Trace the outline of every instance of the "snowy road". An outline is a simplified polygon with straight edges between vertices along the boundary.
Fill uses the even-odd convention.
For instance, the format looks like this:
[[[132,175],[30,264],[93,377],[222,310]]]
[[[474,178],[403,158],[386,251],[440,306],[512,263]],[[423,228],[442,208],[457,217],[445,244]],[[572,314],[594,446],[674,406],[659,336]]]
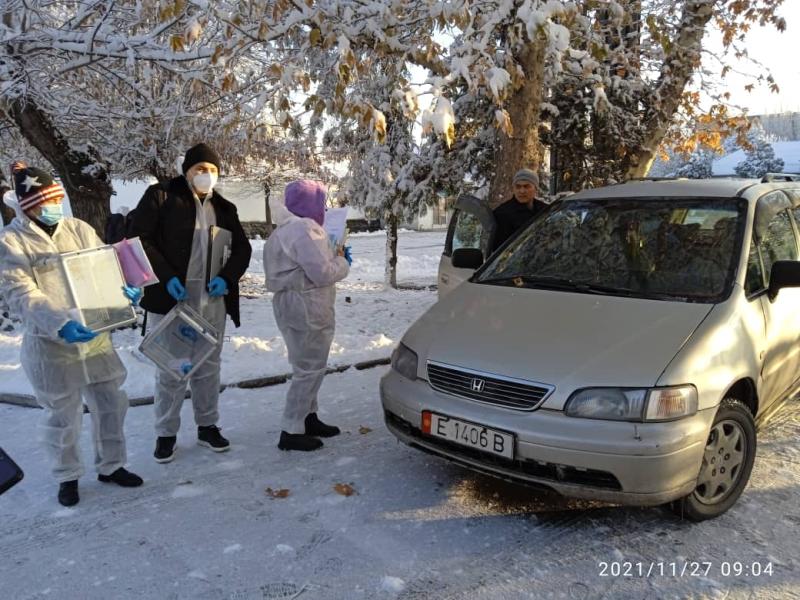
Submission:
[[[343,426],[345,433],[312,455],[280,452],[275,445],[285,385],[259,390],[228,389],[221,398],[222,426],[234,445],[228,454],[216,455],[194,444],[190,407],[186,405],[176,461],[163,466],[152,461],[152,415],[150,407],[131,408],[126,425],[129,438],[130,466],[146,479],[144,487],[132,490],[105,486],[88,475],[81,480],[82,501],[76,509],[60,509],[34,432],[38,411],[0,405],[0,443],[26,470],[26,480],[0,498],[0,598],[17,600],[54,598],[265,599],[290,598],[336,600],[392,598],[441,600],[543,598],[585,599],[716,598],[722,600],[800,598],[800,451],[800,402],[788,404],[763,434],[751,484],[738,504],[720,519],[698,525],[682,522],[659,509],[623,508],[568,500],[480,476],[397,444],[383,426],[376,386],[384,368],[328,376],[321,391],[321,413]],[[615,561],[655,565],[649,577],[610,576]],[[356,493],[348,498],[333,491],[336,484],[350,484]],[[697,571],[680,572],[686,561],[707,562]],[[766,569],[769,562],[773,575],[751,576],[754,563]],[[287,498],[270,498],[265,489],[290,490]],[[734,576],[736,561],[745,564],[750,575]],[[85,461],[90,462],[87,427],[83,437]],[[608,577],[601,576],[601,562],[609,562]]]

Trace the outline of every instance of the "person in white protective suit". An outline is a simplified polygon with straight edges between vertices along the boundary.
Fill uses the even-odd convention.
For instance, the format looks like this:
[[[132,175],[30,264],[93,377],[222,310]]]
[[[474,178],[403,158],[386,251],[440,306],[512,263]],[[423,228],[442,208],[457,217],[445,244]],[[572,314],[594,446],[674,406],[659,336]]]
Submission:
[[[283,450],[313,451],[323,446],[320,437],[331,437],[340,434],[339,428],[325,424],[317,416],[318,404],[317,395],[327,370],[327,361],[335,330],[335,283],[348,275],[351,260],[348,248],[335,254],[323,227],[326,191],[322,184],[314,181],[302,180],[290,183],[285,189],[285,206],[289,213],[278,215],[279,225],[265,243],[263,259],[267,289],[274,292],[272,304],[276,321],[285,341],[293,371],[282,421],[282,430],[278,446]]]
[[[221,355],[227,314],[237,328],[240,324],[238,282],[247,270],[252,250],[242,226],[235,206],[214,189],[220,172],[221,160],[213,149],[201,142],[186,151],[182,165],[183,174],[167,182],[149,187],[135,210],[130,229],[130,236],[139,236],[160,283],[147,287],[141,305],[148,313],[148,322],[155,325],[180,302],[184,302],[203,316],[217,330],[219,341],[213,354],[192,373],[189,382],[197,432],[197,444],[218,452],[228,451],[231,443],[220,433],[218,404],[220,388]],[[153,456],[158,463],[173,461],[180,425],[180,412],[186,393],[187,383],[172,376],[167,370],[159,369],[156,377],[155,414],[156,446]],[[209,230],[213,225],[231,232],[230,254],[218,274],[208,280]]]
[[[99,480],[127,487],[141,486],[142,479],[124,468],[127,459],[123,425],[128,406],[128,398],[121,388],[126,376],[126,370],[112,346],[110,333],[95,333],[72,318],[66,303],[67,291],[59,278],[43,276],[45,265],[59,254],[102,246],[102,242],[91,226],[83,221],[63,216],[64,189],[44,171],[15,163],[13,176],[16,190],[5,193],[4,201],[16,211],[16,218],[0,232],[0,293],[13,313],[20,317],[25,326],[20,361],[40,406],[45,409],[42,424],[43,439],[54,462],[53,473],[59,484],[58,501],[66,507],[79,503],[78,480],[84,472],[79,447],[83,410],[82,397],[91,412],[96,468]],[[141,289],[125,286],[124,293],[134,304],[141,295]]]

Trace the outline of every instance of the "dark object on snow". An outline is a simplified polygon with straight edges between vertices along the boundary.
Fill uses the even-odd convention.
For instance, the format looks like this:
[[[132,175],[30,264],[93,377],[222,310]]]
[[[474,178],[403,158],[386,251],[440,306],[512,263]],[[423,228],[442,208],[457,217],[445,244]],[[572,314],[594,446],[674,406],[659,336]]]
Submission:
[[[97,479],[101,482],[114,483],[122,487],[137,487],[143,484],[142,478],[135,474],[128,471],[125,468],[121,467],[109,475],[105,475],[99,474]]]
[[[22,469],[0,448],[0,494],[2,494],[22,480],[24,476]]]
[[[347,303],[351,303],[351,298],[350,296],[346,296],[345,298],[345,302]]]
[[[59,487],[58,500],[62,506],[69,507],[76,505],[79,501],[78,484],[77,480],[62,482]]]
[[[305,435],[326,438],[333,437],[340,434],[341,432],[339,428],[335,426],[327,425],[319,419],[316,413],[310,413],[305,419]]]
[[[198,445],[204,446],[209,448],[215,452],[223,452],[230,449],[230,442],[220,434],[220,428],[215,425],[211,425],[209,426],[198,426]]]
[[[154,457],[157,462],[162,463],[166,463],[172,461],[174,458],[175,451],[174,450],[176,442],[176,436],[157,437],[156,448],[154,452]]]
[[[282,430],[278,446],[280,450],[313,451],[323,447],[323,441],[313,436],[302,434],[291,434]]]

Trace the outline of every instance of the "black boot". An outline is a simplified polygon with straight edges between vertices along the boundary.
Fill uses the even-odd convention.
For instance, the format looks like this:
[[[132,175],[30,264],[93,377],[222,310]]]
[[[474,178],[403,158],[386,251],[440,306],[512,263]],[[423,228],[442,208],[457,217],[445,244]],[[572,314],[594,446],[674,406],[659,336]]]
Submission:
[[[322,447],[324,443],[319,439],[310,435],[298,434],[290,434],[282,430],[278,446],[282,450],[314,451]]]
[[[209,426],[198,426],[198,445],[204,446],[209,448],[215,452],[223,452],[230,449],[230,442],[220,434],[220,428],[215,425],[211,425]]]
[[[166,463],[172,461],[174,458],[175,452],[176,436],[169,436],[163,437],[159,436],[157,440],[156,448],[154,452],[155,460],[160,463]]]
[[[310,413],[305,419],[305,431],[307,435],[326,438],[335,436],[340,434],[340,430],[338,427],[325,424],[318,418],[317,413]]]
[[[125,468],[121,467],[109,475],[98,474],[98,480],[102,482],[114,483],[122,487],[137,487],[142,485],[143,481],[141,477],[128,471]]]
[[[76,505],[79,501],[78,484],[78,480],[62,482],[59,487],[58,500],[62,506],[69,507]]]

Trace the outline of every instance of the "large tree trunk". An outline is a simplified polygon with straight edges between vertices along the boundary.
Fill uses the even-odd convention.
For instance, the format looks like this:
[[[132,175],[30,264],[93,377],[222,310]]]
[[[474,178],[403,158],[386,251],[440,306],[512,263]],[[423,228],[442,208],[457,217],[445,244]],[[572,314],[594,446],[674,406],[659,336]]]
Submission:
[[[644,134],[640,150],[632,157],[627,173],[628,178],[645,177],[656,156],[658,148],[669,128],[673,117],[678,108],[685,89],[701,61],[702,41],[706,27],[713,15],[713,4],[705,0],[689,0],[683,9],[679,39],[672,41],[669,55],[665,61],[656,87],[646,112]]]
[[[112,188],[106,167],[95,149],[89,146],[86,150],[77,150],[71,147],[69,142],[58,129],[50,117],[41,110],[30,100],[19,99],[6,105],[5,110],[10,120],[15,123],[26,140],[40,152],[55,168],[69,197],[71,209],[74,216],[91,224],[102,238],[110,209],[110,198],[112,194]]]
[[[389,213],[386,225],[386,254],[385,277],[385,284],[389,287],[397,289],[397,264],[398,220],[397,214]]]
[[[4,194],[11,189],[11,188],[1,172],[0,175],[0,218],[2,218],[2,226],[8,225],[15,216],[14,210],[7,206],[5,204],[2,200]]]
[[[545,41],[538,39],[529,43],[518,58],[525,75],[525,80],[522,86],[515,90],[506,105],[513,129],[511,136],[498,132],[498,142],[495,152],[494,163],[496,167],[490,188],[489,203],[492,208],[509,199],[513,193],[513,176],[520,168],[528,168],[538,172],[542,161],[539,140],[540,113],[544,90]]]
[[[271,212],[270,201],[269,203],[271,192],[271,184],[269,180],[264,180],[263,183],[264,194],[265,210],[265,218],[267,235],[271,235],[273,231],[273,226]]]

